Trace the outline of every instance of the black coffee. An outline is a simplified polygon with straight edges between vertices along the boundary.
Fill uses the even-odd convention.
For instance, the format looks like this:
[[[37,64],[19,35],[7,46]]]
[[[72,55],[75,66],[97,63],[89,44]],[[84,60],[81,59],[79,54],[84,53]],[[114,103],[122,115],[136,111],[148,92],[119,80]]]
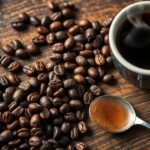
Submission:
[[[150,69],[150,13],[145,13],[135,16],[135,18],[140,18],[139,21],[139,25],[133,25],[129,20],[125,20],[123,24],[118,31],[117,41],[117,45],[119,49],[119,51],[124,58],[132,64],[139,67],[146,69]],[[145,26],[146,24],[146,28]]]

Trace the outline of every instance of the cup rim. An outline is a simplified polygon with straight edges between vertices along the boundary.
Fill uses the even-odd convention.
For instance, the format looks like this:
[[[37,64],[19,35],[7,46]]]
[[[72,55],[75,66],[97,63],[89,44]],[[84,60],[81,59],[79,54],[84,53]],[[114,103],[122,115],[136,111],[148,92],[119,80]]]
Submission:
[[[132,9],[142,4],[143,6],[144,4],[144,6],[148,4],[150,5],[150,1],[141,1],[143,2],[138,2],[130,5],[121,10],[116,16],[113,21],[110,28],[109,37],[109,42],[111,49],[111,50],[113,54],[120,63],[126,68],[133,72],[135,72],[142,75],[150,75],[150,69],[144,69],[134,65],[129,62],[120,54],[116,44],[116,39],[114,37],[115,33],[116,23],[118,23],[119,20],[120,22],[120,18],[126,13],[127,9]]]

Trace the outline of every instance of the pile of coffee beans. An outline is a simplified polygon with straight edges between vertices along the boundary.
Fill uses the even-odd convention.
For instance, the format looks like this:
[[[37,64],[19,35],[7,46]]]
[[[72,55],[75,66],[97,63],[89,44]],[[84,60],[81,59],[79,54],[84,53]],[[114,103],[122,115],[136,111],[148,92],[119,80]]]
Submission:
[[[15,29],[20,31],[27,27],[29,24],[36,27],[37,35],[32,40],[30,44],[26,45],[18,40],[12,40],[8,45],[3,45],[2,49],[5,54],[1,56],[0,61],[1,66],[5,67],[10,73],[7,75],[2,75],[0,78],[0,144],[1,150],[19,150],[17,149],[25,150],[29,149],[34,150],[85,150],[87,145],[80,141],[81,137],[88,132],[88,127],[86,121],[88,117],[88,106],[94,99],[102,94],[102,90],[100,87],[100,82],[111,83],[114,79],[113,75],[106,71],[112,66],[112,58],[110,55],[110,50],[108,38],[109,27],[111,23],[112,19],[108,19],[102,23],[95,21],[91,22],[85,19],[77,21],[75,19],[75,6],[69,3],[64,3],[59,5],[52,2],[48,1],[47,6],[52,12],[51,16],[44,16],[41,20],[35,16],[30,16],[26,13],[22,13],[18,16],[18,20],[11,23],[11,26]],[[22,65],[20,59],[27,59],[36,55],[40,54],[40,46],[49,45],[49,61],[39,60],[29,65]],[[27,80],[25,81],[20,80],[16,73],[19,71],[27,75]]]

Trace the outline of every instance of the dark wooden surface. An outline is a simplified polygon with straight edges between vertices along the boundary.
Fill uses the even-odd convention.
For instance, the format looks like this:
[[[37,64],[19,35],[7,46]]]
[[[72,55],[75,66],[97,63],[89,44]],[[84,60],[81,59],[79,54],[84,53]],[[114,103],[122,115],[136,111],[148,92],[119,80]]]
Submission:
[[[150,134],[149,130],[142,127],[133,127],[127,132],[120,134],[111,134],[106,132],[93,124],[89,121],[90,133],[86,136],[83,139],[91,150],[146,150],[150,149]],[[15,19],[19,13],[25,11],[29,14],[33,15],[37,15],[40,17],[46,14],[50,14],[46,6],[46,0],[0,0],[0,40],[1,44],[7,43],[13,39],[20,39],[24,41],[22,42],[28,43],[32,38],[35,34],[32,27],[28,29],[28,32],[22,33],[14,31],[10,26],[10,21]],[[136,110],[137,114],[146,121],[150,122],[150,91],[145,91],[138,88],[130,84],[121,77],[117,71],[114,71],[115,78],[118,84],[114,85],[109,85],[101,84],[101,86],[106,93],[118,96],[121,96],[129,100]],[[78,19],[85,18],[92,20],[96,20],[100,21],[105,19],[106,17],[113,16],[122,8],[131,3],[136,2],[136,0],[67,0],[74,3],[79,7],[79,11],[77,15]],[[24,61],[23,64],[29,64],[33,63],[37,59],[47,60],[48,48],[44,48],[42,51],[42,55],[35,57],[29,61]],[[0,67],[0,74],[7,74],[6,70]],[[20,75],[23,80],[25,80],[27,76]],[[56,2],[63,2],[63,0],[56,0]]]

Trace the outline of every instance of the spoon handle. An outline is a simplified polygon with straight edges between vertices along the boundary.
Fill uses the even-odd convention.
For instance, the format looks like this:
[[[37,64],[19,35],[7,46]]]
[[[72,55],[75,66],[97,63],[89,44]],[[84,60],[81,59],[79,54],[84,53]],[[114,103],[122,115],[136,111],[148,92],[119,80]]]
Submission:
[[[149,129],[150,129],[150,123],[149,123],[145,121],[144,121],[138,117],[136,117],[135,124],[136,125],[141,125]]]

